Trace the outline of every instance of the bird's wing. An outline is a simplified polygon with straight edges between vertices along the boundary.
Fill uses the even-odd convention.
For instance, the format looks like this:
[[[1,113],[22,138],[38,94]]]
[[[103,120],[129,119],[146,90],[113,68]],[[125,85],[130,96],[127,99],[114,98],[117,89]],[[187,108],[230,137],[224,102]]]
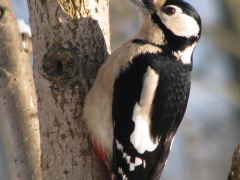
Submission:
[[[158,178],[161,174],[170,150],[170,144],[185,111],[187,99],[179,103],[177,98],[184,96],[188,97],[189,87],[185,88],[185,83],[181,84],[182,79],[187,78],[184,73],[178,72],[182,65],[175,61],[169,62],[165,61],[167,57],[161,53],[155,54],[150,52],[142,54],[133,58],[127,69],[121,72],[114,85],[113,102],[114,139],[114,156],[113,165],[115,165],[115,173],[119,179],[127,177],[130,179],[149,179],[149,177],[154,180]],[[177,108],[182,105],[183,107]]]

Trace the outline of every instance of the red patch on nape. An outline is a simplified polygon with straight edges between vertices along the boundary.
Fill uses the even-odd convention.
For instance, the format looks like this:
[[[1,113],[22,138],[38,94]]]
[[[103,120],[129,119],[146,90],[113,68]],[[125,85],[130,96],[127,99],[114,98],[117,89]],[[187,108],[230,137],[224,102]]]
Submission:
[[[95,152],[100,159],[105,163],[106,159],[105,153],[103,152],[102,148],[97,145],[99,144],[97,144],[95,139],[93,139],[93,147]]]

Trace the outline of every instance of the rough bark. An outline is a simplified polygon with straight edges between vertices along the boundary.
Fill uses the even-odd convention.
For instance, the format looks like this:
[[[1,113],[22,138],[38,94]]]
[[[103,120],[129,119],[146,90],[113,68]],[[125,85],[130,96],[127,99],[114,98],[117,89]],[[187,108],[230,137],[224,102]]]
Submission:
[[[232,157],[232,163],[229,175],[228,176],[228,180],[239,180],[240,178],[240,141],[239,141],[234,153]]]
[[[239,50],[240,44],[240,20],[239,22],[240,11],[238,10],[240,5],[240,1],[236,1],[222,0],[222,5],[226,15],[225,16],[225,21],[223,24],[226,26],[218,27],[218,29],[213,29],[213,31],[215,35],[215,41],[219,46],[225,50],[229,51],[229,52],[231,56],[233,66],[232,67],[234,76],[234,81],[228,81],[227,87],[231,90],[231,94],[236,98],[231,100],[234,103],[236,107],[240,108],[239,94],[240,90],[240,75],[239,71],[240,65],[240,54]],[[239,141],[237,146],[232,157],[232,162],[229,174],[227,179],[230,180],[239,180],[240,178],[240,141]]]
[[[42,155],[41,156],[43,179],[69,179],[88,180],[95,179],[99,180],[104,179],[108,179],[108,174],[105,169],[105,167],[93,153],[92,146],[84,122],[81,118],[85,95],[92,84],[95,78],[98,69],[108,55],[109,47],[109,23],[108,0],[85,0],[74,1],[60,0],[56,1],[36,0],[28,0],[28,6],[30,13],[30,22],[32,30],[34,48],[33,51],[34,63],[33,68],[35,81],[38,97],[38,109],[40,122],[41,144]],[[70,79],[70,86],[65,86],[64,90],[60,92],[55,89]]]
[[[16,20],[9,0],[0,0],[0,88],[1,100],[3,103],[7,119],[9,123],[14,146],[15,156],[15,163],[18,177],[25,180],[34,179],[41,179],[40,160],[40,147],[39,124],[37,113],[36,94],[29,59],[30,61],[30,52],[28,48],[23,47],[24,41],[24,37],[20,34]]]

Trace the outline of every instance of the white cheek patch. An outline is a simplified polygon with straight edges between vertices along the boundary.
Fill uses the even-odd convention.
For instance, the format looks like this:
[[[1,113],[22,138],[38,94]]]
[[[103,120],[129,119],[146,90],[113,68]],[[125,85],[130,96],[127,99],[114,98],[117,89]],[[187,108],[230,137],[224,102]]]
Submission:
[[[189,37],[193,36],[197,37],[200,30],[199,26],[195,20],[191,17],[181,12],[177,13],[174,15],[169,16],[162,12],[162,11],[157,13],[165,26],[174,34],[178,36],[185,37],[189,38]]]
[[[176,58],[177,57],[178,60],[182,61],[183,64],[191,64],[191,57],[194,49],[196,45],[196,43],[193,44],[193,45],[186,48],[185,50],[181,51],[173,52],[173,54]]]

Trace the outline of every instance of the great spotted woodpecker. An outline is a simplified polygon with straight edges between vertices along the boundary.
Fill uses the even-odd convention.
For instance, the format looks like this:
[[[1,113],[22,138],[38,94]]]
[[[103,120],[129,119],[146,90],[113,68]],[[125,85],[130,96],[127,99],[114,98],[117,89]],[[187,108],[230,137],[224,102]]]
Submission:
[[[84,117],[95,148],[98,153],[114,175],[114,179],[119,180],[155,180],[159,179],[170,151],[170,147],[174,136],[181,122],[185,112],[189,96],[192,66],[192,55],[201,33],[201,21],[199,16],[195,9],[183,0],[131,0],[138,8],[141,14],[142,24],[138,33],[131,39],[123,44],[109,56],[100,69],[94,84],[86,98],[84,110]]]

